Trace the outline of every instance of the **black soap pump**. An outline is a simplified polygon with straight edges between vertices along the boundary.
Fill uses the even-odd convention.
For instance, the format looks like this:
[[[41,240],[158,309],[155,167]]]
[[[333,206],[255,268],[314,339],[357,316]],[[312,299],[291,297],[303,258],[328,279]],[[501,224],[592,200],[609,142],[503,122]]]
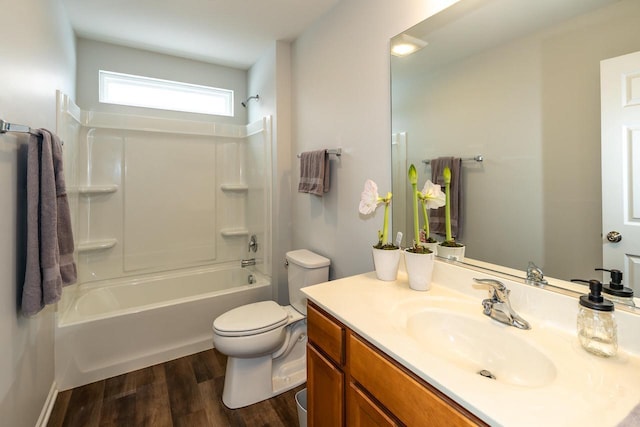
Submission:
[[[612,302],[617,302],[632,306],[635,306],[633,298],[634,294],[633,289],[626,287],[622,284],[623,274],[620,270],[614,269],[609,270],[602,268],[596,268],[595,271],[605,271],[610,273],[610,282],[608,285],[604,285],[602,290]]]
[[[603,298],[602,293],[603,288],[601,282],[597,280],[591,280],[587,281],[579,280],[573,280],[584,282],[589,284],[590,294],[580,296],[579,303],[579,310],[577,320],[577,332],[580,343],[585,350],[602,357],[611,357],[617,355],[617,327],[614,312],[614,305],[610,300]]]

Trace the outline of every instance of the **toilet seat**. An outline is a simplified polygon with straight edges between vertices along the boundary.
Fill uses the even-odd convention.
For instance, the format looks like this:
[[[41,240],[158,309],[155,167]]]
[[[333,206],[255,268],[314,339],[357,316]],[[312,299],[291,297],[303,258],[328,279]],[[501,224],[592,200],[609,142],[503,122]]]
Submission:
[[[262,301],[235,308],[223,314],[214,320],[213,325],[215,333],[221,336],[234,337],[239,337],[259,334],[276,329],[287,324],[288,318],[288,313],[285,308],[273,301]]]

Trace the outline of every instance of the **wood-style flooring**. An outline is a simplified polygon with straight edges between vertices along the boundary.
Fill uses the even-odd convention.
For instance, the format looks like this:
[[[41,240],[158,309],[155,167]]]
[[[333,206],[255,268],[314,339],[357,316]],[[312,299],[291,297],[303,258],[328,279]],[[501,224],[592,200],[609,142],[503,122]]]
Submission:
[[[226,357],[213,349],[59,393],[48,423],[48,427],[128,427],[132,426],[177,427],[188,426],[245,427],[276,426],[293,427],[298,425],[297,410],[294,396],[304,385],[268,400],[243,408],[232,410],[225,407],[221,400],[226,363]]]

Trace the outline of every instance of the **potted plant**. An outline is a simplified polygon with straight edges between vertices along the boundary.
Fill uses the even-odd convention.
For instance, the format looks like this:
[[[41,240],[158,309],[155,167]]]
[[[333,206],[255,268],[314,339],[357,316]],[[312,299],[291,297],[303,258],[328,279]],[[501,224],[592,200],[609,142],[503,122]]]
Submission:
[[[427,247],[420,244],[418,240],[420,235],[419,225],[418,194],[417,186],[418,176],[415,166],[412,164],[409,169],[408,173],[409,181],[412,187],[412,197],[414,225],[414,236],[413,246],[409,247],[405,250],[405,260],[410,289],[425,291],[429,289],[430,287],[434,264],[434,252]]]
[[[450,197],[451,171],[449,167],[445,167],[443,171],[443,177],[445,184],[445,194],[446,198],[445,209],[445,240],[438,246],[438,255],[448,259],[460,261],[464,261],[465,248],[464,244],[454,241],[456,240],[452,237],[451,226],[451,202]]]
[[[378,280],[391,281],[396,280],[400,257],[400,248],[388,240],[389,207],[392,199],[392,193],[388,192],[386,197],[380,197],[378,193],[378,187],[374,181],[367,179],[361,197],[359,208],[359,212],[363,215],[371,215],[381,203],[385,205],[383,228],[382,232],[378,231],[378,243],[373,246],[373,250],[374,266]]]

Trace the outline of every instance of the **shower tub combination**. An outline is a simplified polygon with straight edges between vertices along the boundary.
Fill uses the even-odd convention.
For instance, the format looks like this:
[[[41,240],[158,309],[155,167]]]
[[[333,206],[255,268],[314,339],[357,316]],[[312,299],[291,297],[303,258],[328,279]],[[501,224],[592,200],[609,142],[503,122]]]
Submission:
[[[64,309],[58,313],[58,326],[56,330],[56,382],[59,390],[65,390],[212,348],[212,321],[221,314],[240,305],[271,299],[271,286],[268,278],[256,271],[229,265],[152,275],[143,278],[111,280],[82,289],[76,290]]]
[[[246,125],[216,123],[202,119],[185,120],[150,116],[134,116],[82,110],[67,96],[59,92],[57,131],[65,141],[65,171],[77,250],[78,284],[66,288],[58,306],[55,343],[56,383],[60,391],[212,348],[212,322],[216,317],[237,306],[274,298],[269,275],[271,269],[270,198],[271,154],[271,118],[266,117]],[[255,234],[260,244],[251,256],[259,262],[254,267],[240,268],[242,258],[246,258],[248,237]]]

